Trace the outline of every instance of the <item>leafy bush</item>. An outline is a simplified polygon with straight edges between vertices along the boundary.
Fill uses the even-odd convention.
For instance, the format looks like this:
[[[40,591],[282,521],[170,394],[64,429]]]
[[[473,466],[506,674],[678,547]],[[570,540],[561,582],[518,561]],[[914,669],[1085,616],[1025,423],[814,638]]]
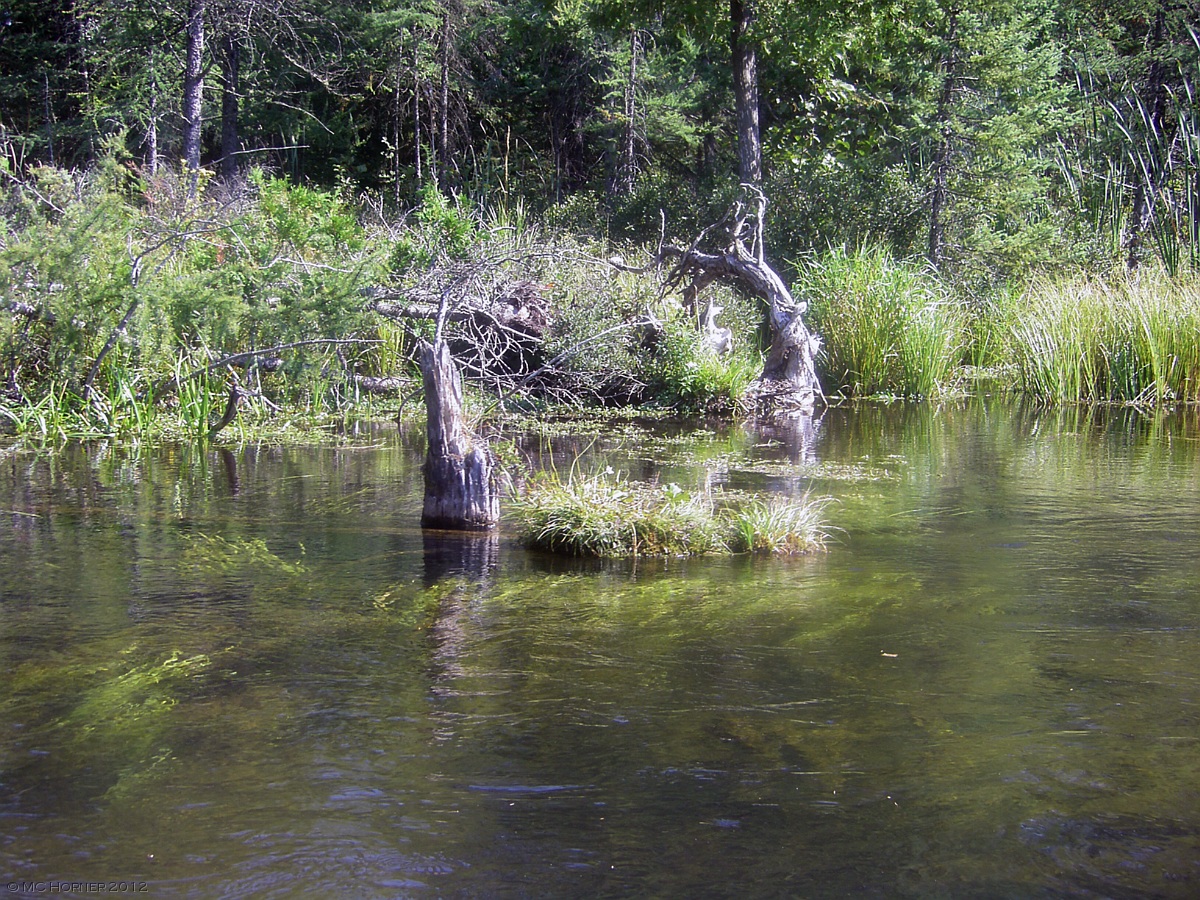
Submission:
[[[421,202],[414,214],[415,225],[406,230],[396,241],[392,249],[390,265],[393,272],[403,272],[410,269],[425,269],[441,260],[462,258],[470,246],[481,238],[477,217],[467,211],[459,201],[452,203],[435,187],[427,186],[421,193]]]
[[[193,201],[170,174],[140,181],[114,158],[106,158],[85,173],[41,172],[16,192],[33,211],[13,222],[0,251],[0,288],[9,312],[0,317],[0,416],[16,431],[30,435],[143,433],[153,419],[143,405],[151,387],[173,378],[181,356],[208,362],[227,355],[284,344],[371,335],[376,324],[363,313],[359,286],[372,278],[378,262],[353,211],[335,196],[252,171],[250,193]],[[306,346],[291,351],[282,377],[266,384],[254,375],[255,393],[286,402],[319,405],[317,394],[330,388],[326,370],[343,368],[332,349]]]
[[[710,347],[687,316],[680,314],[664,324],[653,353],[645,355],[642,369],[655,394],[682,412],[724,414],[733,412],[749,385],[762,369],[761,355],[746,345],[746,339],[742,338],[735,352],[719,355]]]

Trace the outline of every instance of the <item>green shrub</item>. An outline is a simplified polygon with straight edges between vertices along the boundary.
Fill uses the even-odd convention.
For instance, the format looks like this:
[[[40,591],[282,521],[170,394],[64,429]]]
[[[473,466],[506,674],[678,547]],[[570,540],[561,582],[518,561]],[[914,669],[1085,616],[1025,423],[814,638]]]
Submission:
[[[353,211],[335,195],[251,172],[251,190],[226,202],[185,200],[171,174],[140,181],[110,157],[83,174],[48,169],[34,173],[29,186],[12,188],[30,210],[10,223],[0,250],[0,295],[13,310],[0,313],[0,390],[6,403],[0,419],[31,440],[59,440],[67,436],[146,434],[156,419],[145,403],[150,388],[176,375],[176,360],[186,357],[203,364],[227,355],[316,338],[372,337],[377,322],[364,312],[360,286],[375,280],[379,261]],[[266,382],[253,375],[256,392],[280,401],[318,407],[334,381],[346,381],[341,358],[327,347],[303,347],[289,352],[281,374]],[[180,424],[187,433],[206,431],[194,415]],[[176,414],[204,407],[177,397]],[[223,397],[225,373],[216,373],[212,389]]]
[[[459,201],[452,203],[435,187],[429,185],[421,191],[421,203],[414,213],[414,225],[406,230],[393,244],[390,262],[392,272],[403,272],[410,269],[424,269],[444,260],[461,258],[480,237],[479,226],[476,216],[467,211]]]
[[[655,395],[682,412],[700,414],[727,414],[735,411],[748,386],[762,369],[761,355],[748,346],[744,336],[737,341],[735,351],[720,356],[712,349],[690,318],[681,313],[664,324],[653,352],[644,356],[641,368]]]

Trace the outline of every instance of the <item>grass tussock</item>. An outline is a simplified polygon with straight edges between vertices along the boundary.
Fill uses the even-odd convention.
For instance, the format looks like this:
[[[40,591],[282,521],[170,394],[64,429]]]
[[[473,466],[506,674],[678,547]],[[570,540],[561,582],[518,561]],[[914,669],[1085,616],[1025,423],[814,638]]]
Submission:
[[[708,497],[693,495],[673,484],[654,486],[631,483],[609,468],[593,477],[564,479],[554,473],[541,476],[517,502],[515,509],[524,542],[530,547],[573,556],[613,557],[690,556],[724,553],[758,553],[784,555],[815,552],[825,547],[826,533],[822,512],[827,501],[821,499],[753,501],[734,507],[719,507]]]
[[[910,397],[934,397],[950,390],[961,373],[961,363],[967,343],[968,317],[961,301],[927,268],[914,263],[895,260],[883,249],[865,248],[853,253],[840,248],[804,266],[793,293],[809,302],[815,327],[825,342],[824,365],[827,390],[858,396],[886,394]]]
[[[1008,342],[1022,392],[1056,402],[1119,402],[1153,404],[1200,400],[1200,281],[1174,278],[1144,270],[1138,277],[1107,280],[1087,278],[1035,280],[1007,313]]]

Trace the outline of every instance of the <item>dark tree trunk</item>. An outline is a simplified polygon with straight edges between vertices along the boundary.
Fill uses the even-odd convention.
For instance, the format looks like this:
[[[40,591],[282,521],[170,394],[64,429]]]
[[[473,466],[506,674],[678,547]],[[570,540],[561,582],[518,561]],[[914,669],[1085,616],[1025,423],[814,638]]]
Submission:
[[[957,33],[957,16],[952,11],[949,18],[947,40],[949,48],[941,62],[943,85],[937,106],[936,119],[939,128],[938,139],[934,152],[927,259],[934,268],[939,268],[944,255],[946,207],[948,203],[953,131],[950,118],[954,96],[957,89],[958,66],[956,49]]]
[[[201,152],[203,82],[204,25],[206,0],[189,0],[187,24],[187,40],[182,109],[184,124],[183,147],[183,162],[188,181],[188,196],[194,198],[198,189]]]
[[[1149,133],[1146,142],[1148,152],[1146,158],[1134,173],[1136,184],[1130,217],[1123,243],[1127,252],[1126,265],[1129,272],[1136,272],[1142,257],[1144,236],[1153,222],[1155,200],[1163,180],[1163,171],[1170,161],[1160,158],[1150,147],[1170,146],[1173,136],[1167,134],[1166,124],[1168,103],[1167,72],[1160,54],[1167,39],[1166,8],[1160,3],[1153,30],[1148,38],[1151,53],[1145,79],[1145,91],[1149,96],[1146,126]]]
[[[422,520],[422,527],[456,530],[485,530],[493,528],[499,520],[499,494],[494,457],[486,442],[471,434],[463,418],[461,378],[445,343],[440,340],[433,344],[424,343],[420,356],[426,406],[428,447],[424,469],[425,493]]]
[[[56,165],[54,142],[54,119],[49,78],[47,73],[43,73],[43,98],[48,160],[50,166]]]
[[[762,176],[762,161],[759,116],[758,79],[756,48],[748,34],[755,17],[755,0],[731,0],[730,4],[733,81],[738,136],[739,178],[743,184],[760,184]]]
[[[222,102],[221,161],[221,178],[229,184],[236,179],[238,168],[238,154],[240,149],[238,117],[239,113],[240,67],[240,42],[236,34],[230,33],[225,36],[221,62]]]

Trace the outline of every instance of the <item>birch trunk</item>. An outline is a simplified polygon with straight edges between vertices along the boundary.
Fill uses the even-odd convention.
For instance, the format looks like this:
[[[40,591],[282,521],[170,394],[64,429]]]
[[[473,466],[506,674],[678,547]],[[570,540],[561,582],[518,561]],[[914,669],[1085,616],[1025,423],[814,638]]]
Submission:
[[[183,147],[183,162],[188,181],[188,197],[194,199],[198,189],[201,152],[203,82],[204,25],[206,0],[190,0],[188,8],[186,56],[183,89],[183,114],[184,124]]]

